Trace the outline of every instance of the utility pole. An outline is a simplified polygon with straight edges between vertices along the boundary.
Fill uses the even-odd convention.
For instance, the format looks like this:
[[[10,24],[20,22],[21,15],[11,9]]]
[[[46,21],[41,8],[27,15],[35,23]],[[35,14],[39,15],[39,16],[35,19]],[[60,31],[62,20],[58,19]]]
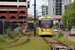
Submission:
[[[34,0],[34,36],[36,36],[36,0]]]
[[[60,21],[59,23],[59,33],[60,31]]]
[[[24,15],[23,17],[23,25],[24,23]]]

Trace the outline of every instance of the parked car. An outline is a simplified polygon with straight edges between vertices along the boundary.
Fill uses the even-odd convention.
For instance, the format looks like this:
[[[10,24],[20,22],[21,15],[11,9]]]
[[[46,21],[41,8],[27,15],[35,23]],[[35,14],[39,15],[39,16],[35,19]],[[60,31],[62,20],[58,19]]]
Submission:
[[[58,27],[59,26],[55,25],[53,27],[54,31],[53,29],[54,32],[58,32]]]
[[[74,25],[69,33],[69,36],[75,35],[75,27]]]
[[[58,29],[54,29],[54,32],[58,32]]]

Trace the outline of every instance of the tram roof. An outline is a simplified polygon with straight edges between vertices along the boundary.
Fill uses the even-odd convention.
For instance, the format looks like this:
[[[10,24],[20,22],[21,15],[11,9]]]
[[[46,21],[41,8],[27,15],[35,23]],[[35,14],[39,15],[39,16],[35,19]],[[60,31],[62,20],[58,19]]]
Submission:
[[[54,19],[49,16],[42,16],[38,19],[41,20],[43,18],[50,18],[52,20]]]

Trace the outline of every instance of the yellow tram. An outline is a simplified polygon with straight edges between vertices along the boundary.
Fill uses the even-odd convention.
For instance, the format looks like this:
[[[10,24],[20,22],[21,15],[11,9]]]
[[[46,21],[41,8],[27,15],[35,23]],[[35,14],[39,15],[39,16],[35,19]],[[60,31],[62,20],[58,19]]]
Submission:
[[[52,37],[53,33],[53,19],[51,17],[45,16],[47,17],[43,16],[45,17],[40,17],[38,21],[39,22],[38,33],[40,35],[51,35]]]

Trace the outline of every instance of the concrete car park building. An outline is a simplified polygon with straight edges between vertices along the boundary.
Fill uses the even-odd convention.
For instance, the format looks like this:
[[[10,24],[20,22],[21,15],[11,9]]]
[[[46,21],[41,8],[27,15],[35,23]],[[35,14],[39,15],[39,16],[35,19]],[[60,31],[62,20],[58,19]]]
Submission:
[[[23,22],[27,24],[28,22],[27,17],[28,19],[28,12],[29,2],[31,1],[27,0],[0,0],[0,20],[5,19],[5,21],[12,21],[16,23],[19,22],[19,23],[23,23]]]

